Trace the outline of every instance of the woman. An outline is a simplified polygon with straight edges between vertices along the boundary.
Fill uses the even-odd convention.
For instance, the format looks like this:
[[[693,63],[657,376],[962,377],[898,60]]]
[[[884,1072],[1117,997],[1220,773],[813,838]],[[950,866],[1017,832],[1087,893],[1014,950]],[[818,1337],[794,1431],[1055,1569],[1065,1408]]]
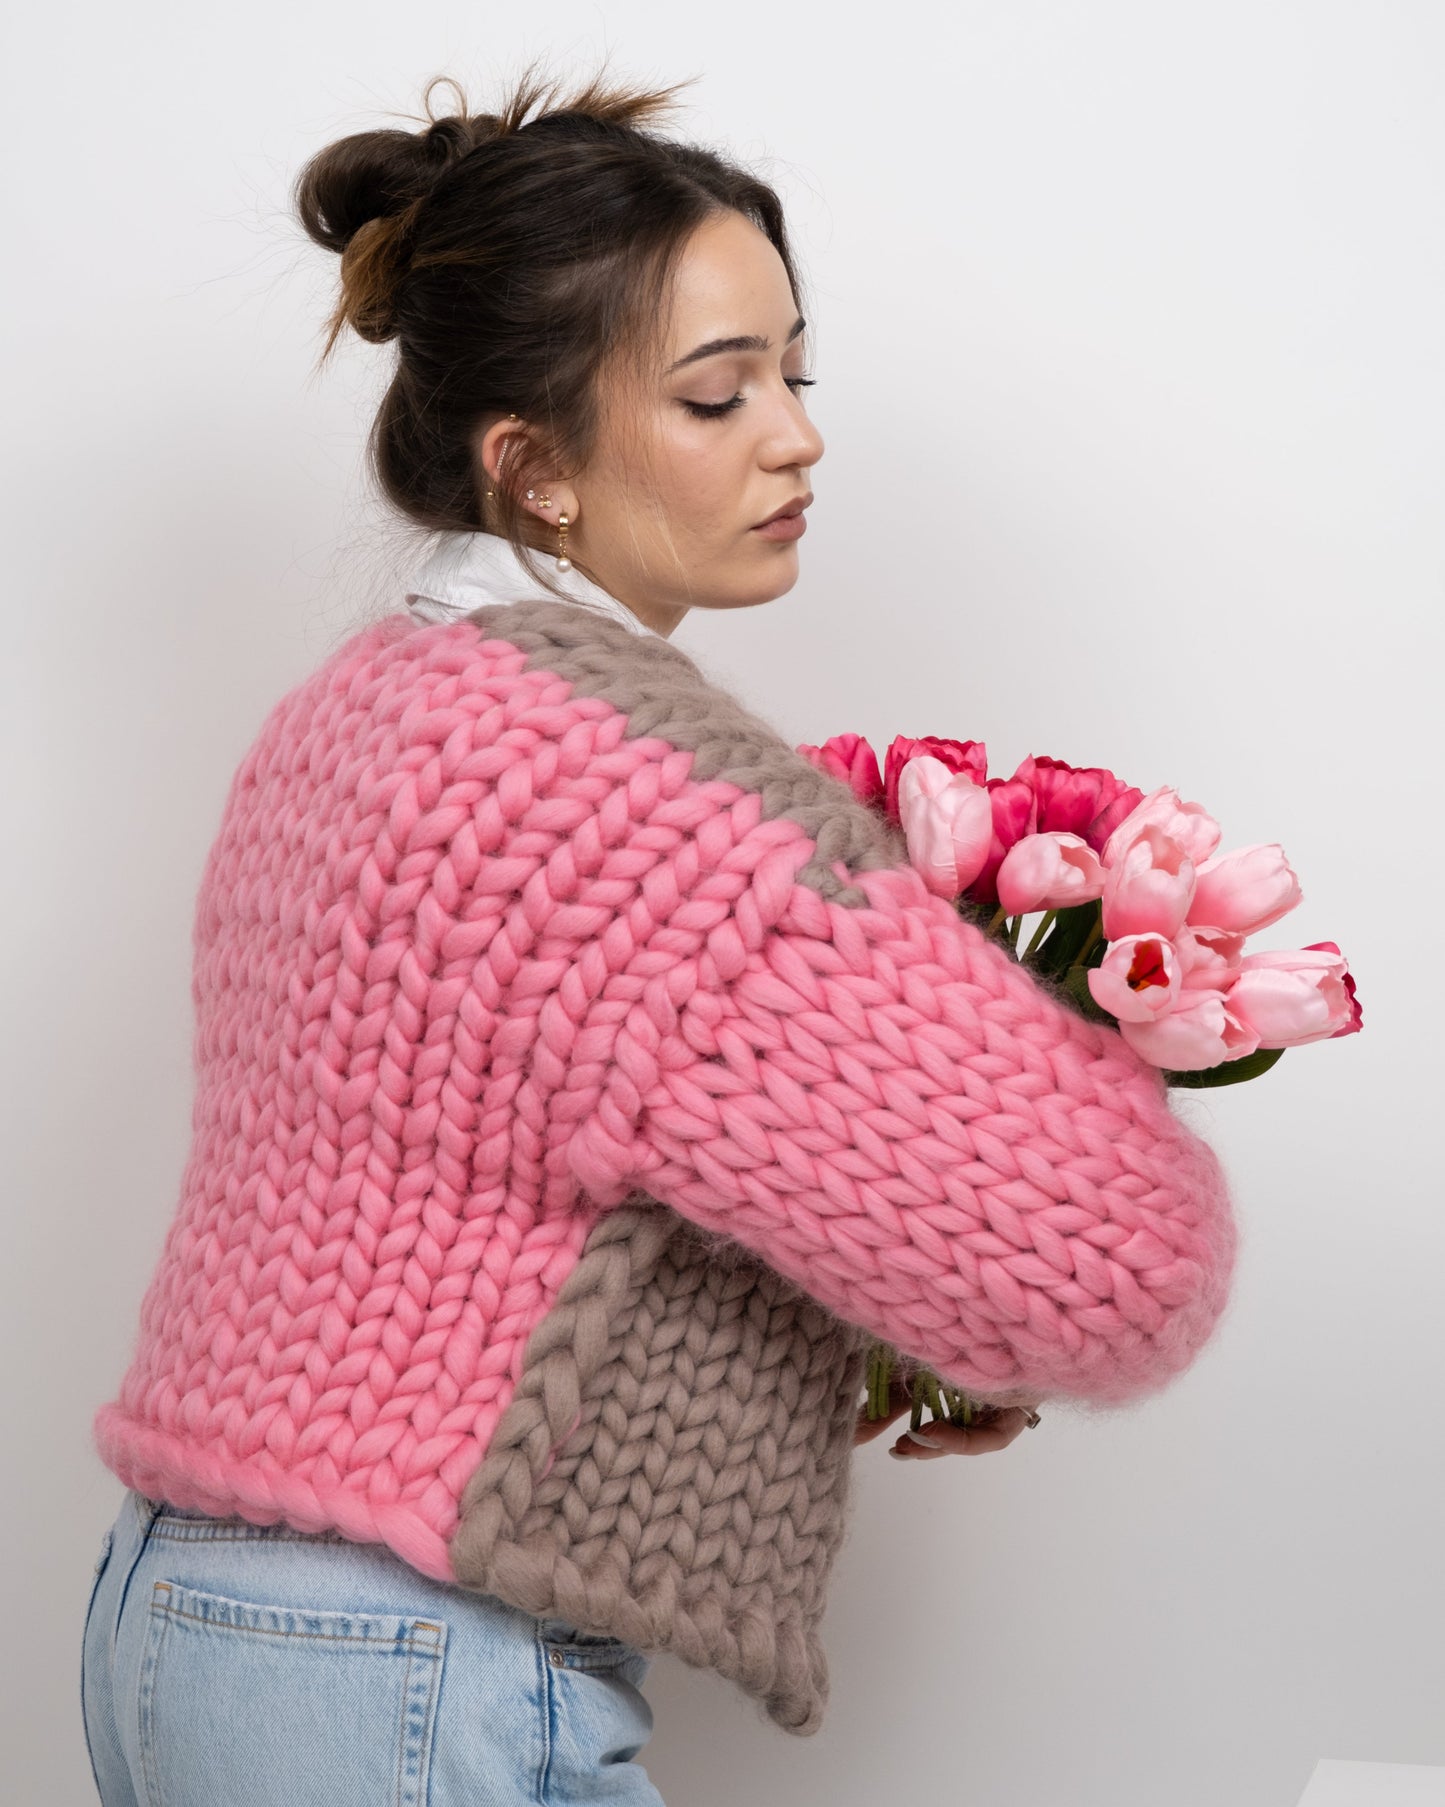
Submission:
[[[911,1458],[1004,1447],[1045,1395],[1117,1402],[1160,1386],[1190,1362],[1224,1309],[1236,1234],[1218,1161],[1170,1112],[1161,1078],[922,886],[898,835],[667,642],[687,609],[755,606],[790,589],[821,440],[804,409],[806,326],[777,196],[724,160],[646,129],[670,95],[590,88],[563,105],[526,80],[501,115],[347,137],[312,159],[297,188],[307,231],[342,256],[341,324],[400,349],[372,442],[376,472],[399,511],[442,535],[399,610],[355,635],[273,709],[232,784],[195,913],[196,1095],[192,1156],[120,1393],[96,1414],[97,1448],[129,1490],[102,1550],[83,1643],[85,1726],[104,1803],[657,1801],[638,1756],[653,1723],[641,1686],[657,1649],[728,1676],[792,1733],[817,1730],[828,1693],[818,1626],[848,1504],[850,1448],[883,1428],[859,1417],[867,1347],[878,1337],[992,1405],[984,1425],[896,1443]]]

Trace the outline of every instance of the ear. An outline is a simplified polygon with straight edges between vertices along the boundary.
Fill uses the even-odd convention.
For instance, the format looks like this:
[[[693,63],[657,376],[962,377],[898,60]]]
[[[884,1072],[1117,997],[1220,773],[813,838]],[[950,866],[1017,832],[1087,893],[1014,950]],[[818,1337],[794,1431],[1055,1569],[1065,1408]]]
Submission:
[[[499,490],[508,484],[508,469],[520,465],[525,441],[531,436],[528,424],[514,416],[499,417],[483,434],[478,447],[480,459],[488,480],[488,487]],[[516,495],[523,509],[555,528],[561,514],[566,513],[570,529],[578,520],[579,504],[576,490],[567,482],[535,479],[527,488]]]

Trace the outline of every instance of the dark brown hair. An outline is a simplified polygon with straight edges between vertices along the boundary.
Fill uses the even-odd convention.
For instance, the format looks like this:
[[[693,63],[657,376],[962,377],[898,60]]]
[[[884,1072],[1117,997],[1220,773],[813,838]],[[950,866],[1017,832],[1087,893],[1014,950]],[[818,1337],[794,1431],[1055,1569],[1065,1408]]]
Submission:
[[[323,364],[346,323],[369,342],[399,341],[397,367],[371,430],[367,455],[383,493],[408,519],[429,529],[491,530],[504,536],[543,583],[549,582],[526,552],[537,524],[519,499],[539,475],[570,475],[586,466],[600,426],[599,375],[629,361],[641,373],[659,342],[675,261],[694,229],[728,209],[751,219],[777,248],[796,298],[801,292],[779,198],[770,185],[711,151],[644,131],[641,123],[672,107],[681,83],[662,89],[627,88],[594,77],[566,99],[529,68],[496,113],[472,114],[452,78],[434,77],[424,92],[426,130],[376,129],[341,138],[311,157],[294,183],[294,206],[310,238],[341,255],[341,295],[329,323]],[[507,454],[507,478],[491,503],[475,448],[481,430],[513,412],[540,434]],[[431,90],[442,81],[456,89],[461,110],[438,119],[430,111]]]

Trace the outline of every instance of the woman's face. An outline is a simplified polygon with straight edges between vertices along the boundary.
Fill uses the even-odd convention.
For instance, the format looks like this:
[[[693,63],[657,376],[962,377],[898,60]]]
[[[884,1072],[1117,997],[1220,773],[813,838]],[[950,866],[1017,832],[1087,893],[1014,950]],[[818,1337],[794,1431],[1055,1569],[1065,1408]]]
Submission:
[[[671,323],[659,372],[640,389],[635,377],[602,386],[602,426],[588,466],[559,488],[571,491],[568,550],[578,567],[660,633],[668,633],[690,607],[731,608],[766,602],[790,590],[798,575],[799,543],[795,534],[759,531],[759,525],[782,508],[812,501],[809,473],[825,448],[804,407],[805,365],[803,327],[782,261],[764,233],[745,217],[731,212],[710,219],[694,232],[677,264]]]

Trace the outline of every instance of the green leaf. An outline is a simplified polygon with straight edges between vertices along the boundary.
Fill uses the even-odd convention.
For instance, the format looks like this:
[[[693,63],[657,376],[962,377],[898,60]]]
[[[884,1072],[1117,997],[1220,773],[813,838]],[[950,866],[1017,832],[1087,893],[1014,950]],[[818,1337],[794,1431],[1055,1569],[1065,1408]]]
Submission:
[[[1082,950],[1096,924],[1101,921],[1102,899],[1094,899],[1082,904],[1061,909],[1057,913],[1050,934],[1032,957],[1032,962],[1042,970],[1058,976],[1065,972]]]
[[[1079,1008],[1079,1013],[1088,1020],[1103,1023],[1117,1028],[1117,1019],[1094,999],[1088,985],[1087,973],[1093,969],[1091,962],[1078,966],[1071,966],[1062,977],[1064,987]]]
[[[1165,1082],[1172,1087],[1195,1089],[1206,1089],[1255,1079],[1271,1068],[1286,1050],[1282,1049],[1260,1049],[1249,1055],[1208,1068],[1182,1071],[1164,1070]]]

